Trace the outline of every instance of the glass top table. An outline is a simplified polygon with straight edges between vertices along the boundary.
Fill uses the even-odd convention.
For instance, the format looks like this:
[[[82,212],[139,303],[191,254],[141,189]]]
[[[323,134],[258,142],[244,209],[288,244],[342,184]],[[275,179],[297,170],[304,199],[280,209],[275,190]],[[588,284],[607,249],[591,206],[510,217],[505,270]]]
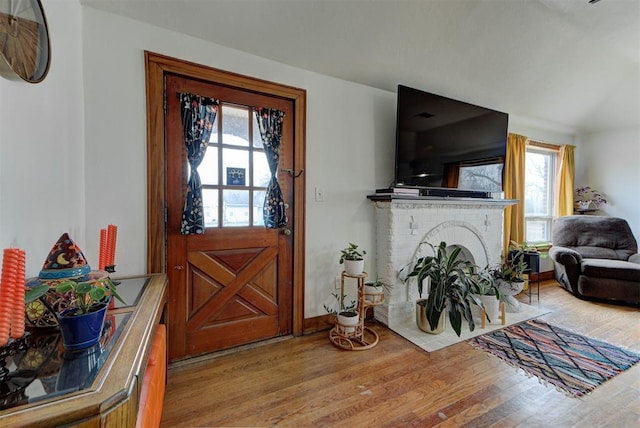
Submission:
[[[53,399],[74,392],[90,388],[107,359],[114,346],[131,317],[132,312],[150,280],[148,276],[114,279],[118,286],[118,292],[125,304],[114,299],[109,309],[101,339],[98,343],[90,348],[73,352],[66,350],[63,346],[59,329],[47,329],[31,330],[22,338],[0,348],[0,411],[24,404]]]

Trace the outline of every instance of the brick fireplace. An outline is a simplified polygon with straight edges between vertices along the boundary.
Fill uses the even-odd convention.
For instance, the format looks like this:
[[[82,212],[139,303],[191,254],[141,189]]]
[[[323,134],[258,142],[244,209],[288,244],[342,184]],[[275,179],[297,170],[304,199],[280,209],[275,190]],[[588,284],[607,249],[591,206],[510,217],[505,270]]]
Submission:
[[[417,288],[413,282],[404,283],[399,277],[401,270],[421,256],[433,254],[428,242],[436,246],[443,240],[450,246],[460,246],[465,256],[479,266],[491,265],[499,263],[502,250],[503,222],[503,212],[505,207],[514,204],[513,200],[448,198],[416,199],[400,199],[393,198],[375,200],[377,237],[376,277],[392,285],[386,296],[385,304],[375,307],[375,318],[391,327],[408,317],[414,317],[415,301],[418,297]]]

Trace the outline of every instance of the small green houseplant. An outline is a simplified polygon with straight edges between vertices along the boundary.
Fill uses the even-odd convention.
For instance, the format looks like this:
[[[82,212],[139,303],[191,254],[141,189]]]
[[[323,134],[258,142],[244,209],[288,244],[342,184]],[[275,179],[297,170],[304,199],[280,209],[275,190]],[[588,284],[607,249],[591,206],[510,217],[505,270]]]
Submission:
[[[63,343],[66,349],[75,350],[87,348],[96,344],[99,340],[102,332],[108,305],[112,296],[124,303],[123,299],[118,295],[115,284],[108,277],[103,283],[107,287],[86,282],[78,282],[71,280],[66,280],[51,288],[47,285],[43,285],[30,289],[25,294],[25,303],[30,303],[43,296],[50,290],[55,290],[56,293],[71,295],[70,304],[63,310],[56,313],[63,339]],[[47,306],[46,299],[40,299]]]
[[[339,261],[340,264],[344,264],[346,274],[357,276],[362,274],[364,270],[364,255],[366,255],[366,251],[359,248],[357,244],[349,243],[348,247],[341,250],[341,255]]]
[[[475,304],[472,308],[472,311],[475,319],[481,320],[481,308],[484,308],[486,314],[489,322],[493,319],[497,319],[499,314],[500,292],[489,269],[485,268],[476,271],[474,266],[471,271],[471,284],[469,290]]]
[[[345,294],[340,294],[337,292],[330,293],[335,299],[337,303],[337,308],[323,304],[324,308],[327,312],[336,316],[336,322],[345,328],[346,333],[350,333],[355,331],[355,327],[359,322],[359,315],[357,309],[357,304],[355,299],[348,303],[345,302],[347,297]]]
[[[418,327],[427,332],[438,333],[444,329],[444,323],[445,311],[448,312],[450,323],[456,334],[460,337],[463,318],[467,320],[470,331],[474,330],[475,326],[471,312],[472,299],[469,292],[472,283],[473,263],[461,258],[461,247],[456,247],[449,251],[446,242],[442,241],[437,248],[428,243],[435,255],[419,258],[413,266],[405,281],[416,278],[420,298],[416,303]],[[429,278],[429,292],[426,299],[422,299],[424,281]],[[423,323],[423,315],[427,322]]]

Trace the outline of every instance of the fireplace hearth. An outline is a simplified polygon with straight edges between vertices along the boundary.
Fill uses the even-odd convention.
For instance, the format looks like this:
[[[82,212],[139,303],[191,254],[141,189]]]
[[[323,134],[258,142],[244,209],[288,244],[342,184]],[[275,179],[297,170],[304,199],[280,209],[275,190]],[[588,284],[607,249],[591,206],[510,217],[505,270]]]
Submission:
[[[375,307],[375,318],[390,327],[415,314],[415,301],[418,297],[417,288],[412,282],[405,283],[400,277],[402,270],[421,256],[433,254],[428,242],[436,246],[443,240],[450,246],[459,246],[466,257],[479,266],[493,265],[499,263],[502,250],[503,224],[503,214],[504,208],[517,202],[513,200],[458,198],[442,198],[398,199],[390,197],[386,200],[375,200],[376,214],[376,255],[377,277],[392,285],[386,295],[385,304]]]

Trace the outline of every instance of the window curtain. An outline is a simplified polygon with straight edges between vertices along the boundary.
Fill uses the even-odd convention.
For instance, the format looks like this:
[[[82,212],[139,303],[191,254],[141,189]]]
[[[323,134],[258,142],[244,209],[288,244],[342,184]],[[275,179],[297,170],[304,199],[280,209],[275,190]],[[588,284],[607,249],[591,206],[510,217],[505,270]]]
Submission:
[[[187,93],[179,93],[179,97],[181,104],[181,113],[185,146],[187,151],[187,157],[190,167],[190,174],[187,184],[187,192],[181,224],[181,234],[185,235],[198,234],[203,234],[205,230],[202,195],[202,186],[197,169],[204,157],[212,131],[217,112],[219,101],[215,99]]]
[[[267,187],[266,192],[263,210],[264,220],[265,227],[273,229],[286,226],[287,220],[285,206],[280,186],[277,179],[277,173],[282,135],[282,124],[285,116],[284,112],[275,109],[263,108],[256,108],[256,116],[258,127],[263,143],[265,152],[271,173],[271,177]]]
[[[517,204],[505,207],[504,216],[503,250],[506,255],[511,240],[519,243],[524,241],[524,204],[525,182],[525,161],[527,137],[515,134],[509,133],[507,139],[507,149],[505,161],[504,180],[504,185],[505,199],[518,199]]]
[[[575,162],[574,160],[575,146],[569,145],[564,145],[560,148],[559,157],[560,159],[556,182],[556,194],[555,215],[556,217],[572,215],[574,211],[574,190]]]

